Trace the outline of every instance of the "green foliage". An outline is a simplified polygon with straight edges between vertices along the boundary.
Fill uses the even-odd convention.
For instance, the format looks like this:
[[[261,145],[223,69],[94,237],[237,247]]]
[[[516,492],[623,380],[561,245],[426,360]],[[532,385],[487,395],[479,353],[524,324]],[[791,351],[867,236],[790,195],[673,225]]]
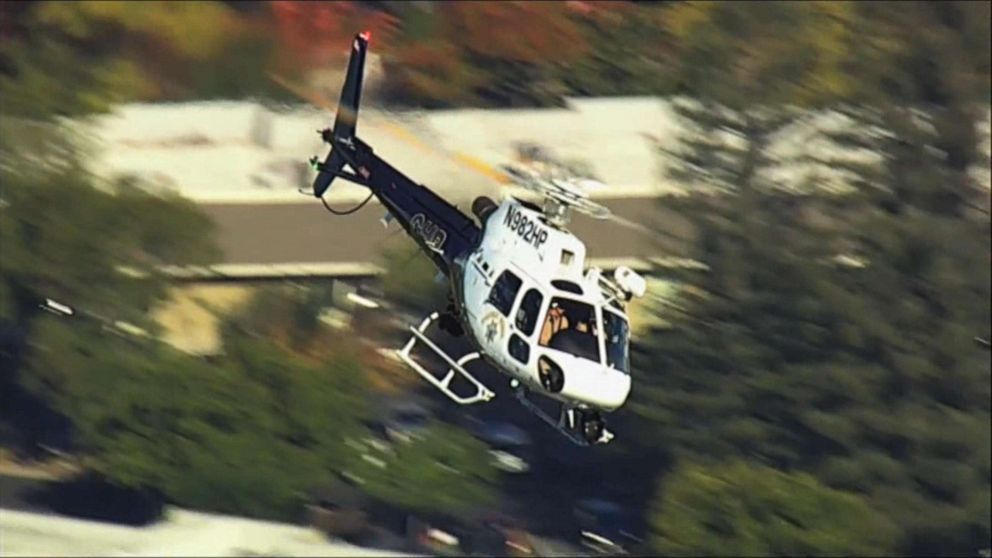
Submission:
[[[441,423],[432,423],[421,437],[395,446],[384,452],[370,451],[371,461],[358,461],[355,465],[361,469],[361,476],[365,481],[363,487],[368,493],[384,501],[412,510],[457,515],[468,513],[495,502],[496,495],[494,486],[498,473],[491,463],[486,446],[463,431]]]
[[[809,475],[802,473],[785,473],[768,467],[737,462],[729,465],[711,466],[685,465],[666,477],[651,517],[652,545],[654,550],[663,555],[885,555],[893,553],[897,530],[859,496],[828,488]]]
[[[964,552],[988,539],[989,521],[968,515],[973,495],[991,493],[984,454],[989,436],[989,352],[972,340],[987,333],[989,320],[988,223],[923,215],[895,217],[848,199],[838,224],[830,235],[812,227],[784,196],[744,194],[726,207],[705,200],[688,203],[684,214],[694,215],[711,240],[699,255],[713,271],[697,281],[711,296],[687,303],[691,317],[671,317],[676,329],[657,333],[649,342],[653,367],[632,395],[631,409],[644,417],[643,444],[661,441],[674,453],[701,459],[750,455],[780,467],[807,469],[831,486],[864,493],[905,532],[905,551]],[[859,240],[856,252],[869,262],[865,268],[844,268],[831,263],[831,245],[850,234]],[[800,206],[829,213],[832,202],[807,199]]]
[[[4,114],[43,118],[53,115],[73,115],[107,111],[114,102],[123,101],[141,94],[142,90],[137,65],[125,60],[82,60],[79,54],[69,46],[52,41],[39,44],[10,43],[0,50],[0,57],[11,61],[15,74],[0,73],[0,94],[4,101]]]
[[[214,366],[151,341],[118,338],[59,318],[44,318],[36,333],[25,382],[32,391],[45,394],[57,410],[69,417],[78,433],[78,441],[90,467],[121,485],[156,490],[178,505],[223,512],[292,520],[311,490],[327,481],[333,471],[349,460],[344,438],[354,435],[364,412],[364,391],[359,366],[346,358],[311,365],[263,340],[240,339],[221,362]]]
[[[385,271],[381,279],[384,298],[408,309],[420,311],[434,310],[443,307],[447,293],[447,285],[436,281],[438,270],[413,241],[404,236],[396,238],[385,246],[381,257]]]
[[[22,172],[18,169],[3,173],[4,197],[3,218],[0,222],[0,249],[3,253],[0,280],[13,300],[18,322],[24,325],[39,303],[49,298],[107,318],[123,319],[142,326],[149,325],[144,313],[165,295],[165,282],[160,266],[208,263],[217,253],[210,237],[213,224],[188,201],[177,198],[163,198],[124,186],[115,194],[93,188],[85,171],[75,166],[49,172]]]
[[[81,3],[41,2],[36,11],[36,20],[41,24],[60,31],[70,38],[81,40],[92,39],[110,30],[123,34],[144,35],[192,58],[209,57],[222,47],[224,26],[229,24],[230,9],[220,2],[202,2],[173,5],[168,2],[156,1],[147,2],[140,7],[112,1],[94,1]]]
[[[942,104],[948,98],[988,99],[989,19],[987,2],[912,3],[895,12],[871,3],[804,2],[788,4],[765,2],[748,4],[688,1],[657,3],[611,2],[477,2],[448,7],[433,3],[345,2],[333,3],[273,2],[245,7],[224,2],[192,2],[177,8],[170,3],[38,2],[4,7],[6,39],[0,47],[0,85],[7,111],[18,114],[83,113],[105,109],[116,100],[264,97],[283,101],[288,97],[269,80],[269,72],[288,74],[323,70],[339,61],[355,29],[373,29],[377,53],[383,55],[387,100],[421,106],[469,106],[560,105],[564,96],[687,94],[740,108],[740,98],[748,103],[814,106],[869,97],[911,101],[923,96]],[[960,119],[961,113],[949,113],[947,119]]]
[[[613,2],[608,7],[598,8],[590,14],[574,17],[587,43],[594,46],[577,59],[559,67],[555,74],[567,88],[567,94],[577,96],[613,96],[667,94],[675,92],[674,74],[672,70],[671,38],[665,27],[667,6]]]
[[[672,5],[664,14],[665,28],[671,36],[674,50],[671,61],[682,88],[692,92],[693,96],[722,103],[736,109],[744,103],[771,106],[782,104],[813,104],[843,96],[849,91],[851,78],[844,69],[846,47],[854,38],[849,23],[856,8],[854,4],[818,2],[784,4],[771,2],[752,3],[745,7],[731,3],[703,2],[679,2]]]
[[[115,194],[92,188],[84,171],[72,168],[51,173],[4,173],[4,202],[0,250],[3,254],[0,269],[5,290],[13,295],[19,322],[27,319],[35,305],[48,298],[103,316],[130,321],[139,325],[149,325],[144,313],[165,295],[165,281],[159,267],[167,265],[204,264],[218,253],[210,238],[213,224],[188,201],[175,198],[163,198],[127,187]]]
[[[4,114],[46,119],[56,115],[76,115],[107,111],[114,103],[138,100],[182,100],[194,98],[238,98],[257,95],[282,101],[286,96],[268,77],[276,62],[273,35],[255,12],[240,13],[221,2],[193,2],[177,5],[167,2],[146,2],[139,5],[119,2],[65,2],[43,1],[4,7],[4,39],[0,46],[0,95],[4,96]]]
[[[386,53],[387,93],[394,101],[430,106],[494,104],[502,106],[559,104],[566,91],[559,76],[561,69],[584,55],[589,48],[566,4],[555,2],[480,2],[431,8],[428,15],[421,6],[393,10],[400,19],[399,27],[401,35]],[[514,39],[508,41],[503,29],[514,28]]]
[[[871,4],[795,5],[765,19],[728,4],[673,5],[669,31],[700,58],[685,59],[685,79],[700,102],[679,107],[689,133],[674,154],[677,178],[732,194],[667,203],[695,222],[700,240],[695,255],[712,270],[704,276],[685,277],[706,294],[680,301],[688,315],[668,318],[676,326],[644,340],[652,368],[633,393],[630,407],[641,417],[640,448],[663,443],[670,453],[700,462],[733,460],[745,455],[785,470],[802,469],[827,486],[857,493],[899,528],[893,551],[917,554],[967,554],[988,546],[991,528],[985,513],[989,496],[990,353],[975,338],[987,338],[990,319],[990,229],[987,210],[979,210],[987,191],[975,190],[963,176],[979,160],[975,126],[980,102],[987,102],[989,40],[978,31],[985,23],[966,23],[973,6],[913,4],[896,16]],[[783,163],[768,150],[770,139],[801,115],[787,107],[768,109],[782,103],[837,108],[855,122],[854,131],[827,135],[836,145],[867,150],[882,156],[876,164],[847,164],[855,191],[840,196],[810,189],[801,196],[778,194],[766,171]],[[841,24],[862,39],[837,42],[828,66],[789,73],[790,56],[776,56],[775,39],[793,31],[755,33],[781,16],[807,30],[805,19],[825,10],[838,12],[823,25]],[[810,97],[811,84],[832,80],[835,72],[852,74]],[[729,520],[736,534],[749,523],[743,517]],[[839,264],[839,255],[861,260],[863,267]],[[826,38],[814,33],[805,40],[825,47]]]
[[[826,485],[862,493],[903,531],[899,549],[915,553],[967,553],[987,544],[990,528],[977,503],[991,493],[982,453],[989,435],[989,351],[972,341],[989,331],[989,220],[960,216],[963,196],[945,196],[956,171],[929,153],[924,142],[902,143],[913,128],[905,127],[878,146],[888,154],[887,163],[867,181],[884,187],[836,198],[819,195],[798,199],[769,191],[756,177],[769,163],[762,148],[763,134],[745,134],[738,158],[723,166],[733,198],[688,200],[681,209],[696,222],[702,241],[697,255],[712,271],[697,283],[710,296],[686,302],[691,317],[674,319],[676,329],[658,333],[650,343],[654,367],[643,389],[634,392],[632,408],[654,424],[646,438],[665,441],[675,454],[728,460],[744,453],[784,468],[798,467],[814,472]],[[868,263],[862,269],[836,265],[837,254],[854,255]],[[707,152],[701,141],[689,153]],[[716,165],[702,165],[712,175]]]
[[[318,356],[325,353],[320,348],[328,348],[338,352],[345,348],[338,337],[323,327],[319,320],[319,314],[322,308],[330,304],[331,287],[288,284],[262,287],[243,308],[233,314],[223,324],[224,344],[230,346],[237,346],[240,337],[269,340],[301,355]]]

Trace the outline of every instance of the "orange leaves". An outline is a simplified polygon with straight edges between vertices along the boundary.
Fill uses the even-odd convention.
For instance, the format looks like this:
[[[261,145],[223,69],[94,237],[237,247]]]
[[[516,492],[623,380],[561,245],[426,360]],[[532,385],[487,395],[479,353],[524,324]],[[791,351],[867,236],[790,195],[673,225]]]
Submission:
[[[421,103],[446,105],[477,102],[489,92],[505,90],[510,80],[522,80],[524,90],[531,86],[530,79],[514,69],[517,64],[547,68],[554,65],[573,62],[590,52],[577,20],[586,16],[581,9],[559,2],[535,2],[480,2],[446,3],[432,14],[433,24],[429,33],[412,33],[406,37],[403,46],[390,54],[395,64],[389,78],[405,100]]]
[[[345,1],[339,2],[322,2],[277,0],[270,3],[274,18],[283,62],[303,68],[327,65],[346,57],[349,51],[349,42],[356,32],[371,30],[374,47],[378,50],[388,46],[396,35],[399,21],[390,14],[362,7],[358,2]]]
[[[422,42],[409,43],[402,49],[398,49],[393,55],[396,64],[390,67],[391,87],[395,89],[399,97],[416,102],[448,104],[466,100],[472,88],[478,84],[482,77],[478,71],[467,63],[458,47],[449,43],[440,41]]]
[[[446,6],[444,13],[450,27],[450,40],[459,44],[475,54],[500,60],[529,63],[566,62],[580,57],[588,50],[588,45],[572,18],[576,12],[576,8],[566,3],[537,1],[521,2],[500,2],[454,3]]]
[[[530,2],[471,2],[446,4],[432,15],[441,22],[442,36],[428,38],[452,45],[458,51],[467,51],[485,57],[507,61],[533,63],[569,61],[582,56],[589,48],[574,20],[600,8],[595,2],[575,2],[569,3],[534,1]],[[275,0],[271,5],[280,42],[286,49],[288,58],[304,65],[325,64],[347,53],[348,41],[356,31],[369,30],[373,33],[373,49],[406,58],[412,57],[406,50],[422,46],[423,41],[397,45],[402,23],[396,16],[384,11],[367,8],[357,2],[318,2]],[[435,63],[425,52],[439,47],[429,47],[412,58],[423,58],[423,63]]]

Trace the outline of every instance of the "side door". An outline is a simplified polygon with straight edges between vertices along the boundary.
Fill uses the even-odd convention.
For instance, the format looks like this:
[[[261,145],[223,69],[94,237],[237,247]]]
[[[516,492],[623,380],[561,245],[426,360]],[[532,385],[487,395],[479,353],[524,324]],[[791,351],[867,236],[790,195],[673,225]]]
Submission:
[[[507,352],[513,365],[527,371],[534,368],[531,348],[535,342],[538,322],[543,310],[545,298],[540,289],[525,285],[525,291],[515,309],[513,324],[507,343]]]
[[[462,289],[462,293],[466,314],[471,323],[478,323],[487,312],[491,309],[486,303],[495,281],[494,271],[484,256],[484,251],[481,247],[469,256],[464,267]]]
[[[510,269],[505,269],[497,275],[481,308],[481,313],[479,320],[481,327],[479,341],[484,351],[503,366],[508,366],[506,343],[512,327],[511,316],[519,293],[523,285],[523,281],[519,275]]]

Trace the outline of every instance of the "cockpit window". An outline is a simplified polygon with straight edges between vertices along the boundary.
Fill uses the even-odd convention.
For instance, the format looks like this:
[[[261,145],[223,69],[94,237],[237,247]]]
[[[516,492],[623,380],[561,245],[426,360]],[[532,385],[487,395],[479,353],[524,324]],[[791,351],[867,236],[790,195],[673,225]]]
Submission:
[[[626,319],[611,311],[604,310],[603,315],[607,365],[625,373],[629,373],[629,326]]]
[[[556,297],[552,299],[539,339],[539,345],[557,350],[600,363],[600,356],[598,339],[599,331],[594,306],[585,303],[565,298]]]

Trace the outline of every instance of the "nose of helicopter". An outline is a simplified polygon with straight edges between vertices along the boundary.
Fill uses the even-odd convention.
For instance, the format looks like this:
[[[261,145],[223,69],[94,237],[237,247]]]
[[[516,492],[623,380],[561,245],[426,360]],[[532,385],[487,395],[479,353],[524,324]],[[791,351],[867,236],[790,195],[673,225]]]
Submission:
[[[623,405],[629,394],[631,387],[631,377],[617,370],[593,363],[580,362],[577,358],[575,363],[564,372],[565,380],[561,394],[569,399],[585,403],[593,407],[608,411],[612,411]]]

